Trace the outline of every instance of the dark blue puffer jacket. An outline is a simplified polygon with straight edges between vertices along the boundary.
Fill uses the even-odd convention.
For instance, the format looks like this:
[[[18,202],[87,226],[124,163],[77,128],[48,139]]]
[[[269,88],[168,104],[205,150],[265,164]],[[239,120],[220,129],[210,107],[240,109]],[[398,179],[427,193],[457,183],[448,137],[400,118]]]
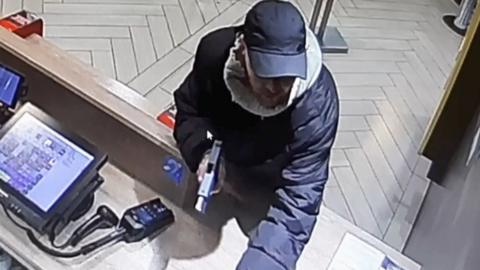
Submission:
[[[217,138],[222,140],[225,158],[230,161],[242,165],[255,165],[260,164],[279,155],[287,155],[288,162],[281,172],[280,186],[276,191],[276,200],[250,240],[249,245],[240,262],[237,269],[287,270],[294,269],[297,261],[309,239],[315,224],[328,174],[329,159],[337,128],[339,115],[338,100],[335,84],[331,74],[325,66],[313,86],[295,99],[288,109],[274,116],[264,118],[248,112],[232,101],[232,97],[224,82],[223,71],[232,46],[241,27],[231,27],[217,30],[205,36],[201,41],[197,50],[193,68],[174,95],[177,111],[174,135],[182,155],[191,171],[195,172],[206,150],[210,148],[212,143],[207,137],[207,131]]]

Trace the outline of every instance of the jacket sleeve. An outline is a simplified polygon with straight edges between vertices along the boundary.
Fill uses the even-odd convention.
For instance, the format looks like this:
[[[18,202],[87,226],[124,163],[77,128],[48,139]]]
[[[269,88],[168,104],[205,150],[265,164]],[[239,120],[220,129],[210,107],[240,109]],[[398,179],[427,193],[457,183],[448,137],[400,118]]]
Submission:
[[[328,169],[330,153],[334,140],[338,121],[334,113],[330,113],[330,120],[318,125],[322,117],[312,119],[303,125],[296,128],[294,141],[291,145],[292,156],[289,162],[282,172],[283,183],[276,191],[276,201],[270,208],[266,218],[260,223],[250,240],[247,248],[236,270],[264,269],[269,270],[288,270],[293,269],[312,233],[319,210],[325,185],[328,178]]]
[[[212,141],[207,138],[207,131],[214,135],[215,133],[209,115],[211,115],[210,106],[212,92],[209,88],[208,77],[202,72],[209,69],[204,59],[208,49],[202,39],[198,47],[192,70],[174,93],[174,100],[177,111],[175,116],[174,137],[181,154],[187,165],[192,172],[196,171],[201,160],[204,154],[212,145]]]

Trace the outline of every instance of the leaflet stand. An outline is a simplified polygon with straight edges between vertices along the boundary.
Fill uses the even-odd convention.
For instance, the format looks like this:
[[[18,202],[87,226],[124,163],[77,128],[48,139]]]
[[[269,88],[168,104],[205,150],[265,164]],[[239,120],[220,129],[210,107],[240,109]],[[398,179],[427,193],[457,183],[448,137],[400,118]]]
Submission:
[[[337,28],[332,26],[327,26],[329,17],[332,11],[334,0],[327,0],[324,11],[322,17],[320,26],[317,35],[321,46],[322,52],[327,53],[348,53],[348,46],[346,42]],[[311,19],[310,28],[315,31],[317,24],[318,20],[320,16],[323,0],[316,0]]]

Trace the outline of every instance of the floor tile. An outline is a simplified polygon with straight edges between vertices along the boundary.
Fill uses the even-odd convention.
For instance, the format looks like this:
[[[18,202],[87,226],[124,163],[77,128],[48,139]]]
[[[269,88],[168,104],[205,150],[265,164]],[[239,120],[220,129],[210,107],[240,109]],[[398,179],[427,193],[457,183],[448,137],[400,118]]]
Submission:
[[[459,37],[442,24],[435,25],[435,21],[433,23],[431,21],[420,23],[420,27],[423,31],[421,32],[428,33],[429,38],[434,44],[443,43],[442,46],[435,46],[441,53],[450,65],[451,65],[456,56],[456,54],[460,45],[460,40],[456,37]],[[434,20],[438,20],[438,18],[444,14],[432,14],[431,18]]]
[[[2,10],[2,14],[6,15],[9,14],[17,12],[21,10],[22,10],[22,3],[21,1],[11,0],[8,1],[8,0],[3,2]]]
[[[324,205],[347,220],[353,222],[353,218],[351,214],[345,199],[340,188],[341,187],[335,186],[327,186],[324,192],[323,197]],[[331,182],[336,182],[336,180],[333,175],[332,175],[328,181]]]
[[[398,66],[396,66],[395,62],[385,61],[380,61],[352,60],[348,61],[328,60],[327,65],[330,69],[330,70],[336,74],[341,73],[353,73],[357,72],[372,73],[388,72],[392,73],[399,72]]]
[[[188,0],[179,0],[182,9],[185,16],[188,27],[190,34],[193,34],[202,27],[205,23],[203,19],[203,17],[197,2],[196,1]]]
[[[388,128],[405,159],[411,171],[415,168],[418,156],[418,151],[417,144],[414,143],[394,110],[391,105],[388,101],[376,101],[377,108],[378,108],[384,120],[384,122]]]
[[[145,97],[150,101],[158,108],[158,112],[157,114],[161,113],[161,110],[173,102],[173,96],[170,94],[165,90],[160,87],[156,87],[156,88],[149,92]]]
[[[437,95],[438,96],[442,91],[443,93],[443,85],[440,86],[440,85],[435,82],[432,76],[425,67],[423,62],[419,59],[418,55],[413,51],[409,51],[411,52],[407,52],[403,53],[406,55],[407,60],[414,69],[418,75],[422,78],[423,84],[425,85],[427,92],[433,95]]]
[[[303,15],[307,20],[308,21],[310,21],[313,9],[313,3],[307,0],[308,1],[302,0],[296,0],[292,1],[299,9]]]
[[[342,86],[337,88],[338,93],[341,100],[382,100],[386,99],[386,97],[381,87],[364,87],[346,86]]]
[[[339,118],[339,123],[338,130],[341,131],[362,131],[369,130],[370,128],[364,117],[360,116],[343,116]]]
[[[389,76],[383,73],[366,74],[358,73],[346,73],[342,74],[334,74],[334,76],[337,86],[393,86],[393,83]]]
[[[118,80],[124,83],[128,82],[135,77],[138,73],[138,71],[133,48],[132,43],[130,39],[112,39],[112,43],[114,58],[115,68],[117,75]]]
[[[415,31],[415,33],[418,39],[421,43],[422,45],[427,51],[444,72],[445,73],[449,74],[451,70],[451,65],[440,50],[435,43],[432,42],[428,36],[428,35],[421,31]]]
[[[392,31],[388,29],[367,28],[349,27],[338,27],[343,36],[349,38],[371,38],[384,39],[388,39],[397,40],[395,39],[404,40],[409,40],[416,39],[416,36],[413,30],[398,30]]]
[[[354,8],[346,8],[345,10],[349,17],[353,17],[373,19],[385,19],[389,20],[408,21],[427,21],[424,15],[419,13],[414,10],[406,11],[395,11],[391,10],[389,11],[372,9]]]
[[[340,149],[332,149],[330,159],[330,165],[331,167],[335,167],[350,166],[350,164],[345,154],[344,150]]]
[[[225,11],[210,22],[199,31],[195,34],[191,36],[182,44],[182,48],[183,48],[192,53],[195,52],[199,42],[202,37],[206,34],[216,29],[230,25],[245,14],[247,6],[244,2],[237,2]]]
[[[85,14],[81,15],[69,14],[42,14],[41,16],[44,20],[47,27],[51,25],[77,25],[84,26],[88,25],[101,26],[146,26],[147,24],[146,17],[137,15],[104,15],[100,16],[96,15],[89,15]]]
[[[332,168],[329,168],[329,171],[328,180],[325,185],[325,187],[338,187],[338,184],[335,178],[335,176],[332,170]]]
[[[399,118],[407,131],[414,144],[414,145],[418,146],[422,139],[424,131],[418,120],[415,117],[409,106],[402,97],[399,92],[401,90],[394,87],[382,87],[387,96],[389,101],[394,109]]]
[[[337,132],[334,145],[333,148],[337,149],[350,148],[356,148],[360,147],[360,145],[354,133],[352,132]]]
[[[216,8],[214,0],[197,0],[199,6],[203,15],[205,22],[209,22],[218,15],[218,12]]]
[[[393,11],[404,11],[408,12],[413,10],[420,11],[425,11],[431,8],[426,6],[418,1],[414,3],[411,2],[409,3],[405,1],[374,1],[356,0],[352,0],[355,6],[359,8],[366,9],[376,10]]]
[[[390,76],[394,82],[396,91],[405,101],[407,105],[413,113],[421,127],[425,131],[428,120],[429,122],[430,115],[426,108],[428,106],[423,104],[426,102],[422,102],[413,90],[410,84],[403,75],[397,74],[390,74]]]
[[[429,170],[432,163],[429,159],[423,156],[420,156],[416,165],[414,172],[417,176],[423,179],[428,179],[427,175],[428,175]]]
[[[390,30],[399,29],[404,29],[413,30],[418,29],[419,26],[417,22],[405,21],[400,21],[380,19],[371,19],[357,18],[343,17],[339,17],[338,20],[341,26],[346,27],[365,27],[383,29],[392,29]]]
[[[152,37],[150,31],[148,27],[131,27],[131,31],[133,46],[136,58],[138,65],[139,72],[142,72],[150,66],[156,61],[156,57],[153,44]]]
[[[366,49],[389,50],[395,50],[404,51],[411,50],[410,46],[406,40],[385,39],[361,38],[345,38],[345,40],[349,46],[349,47],[359,49]]]
[[[133,4],[131,3],[140,4],[146,4],[167,5],[173,5],[178,4],[177,0],[60,0],[61,2],[68,3],[102,3],[113,4]]]
[[[361,188],[351,168],[347,167],[339,167],[337,168],[333,168],[334,173],[340,187],[345,197],[353,218],[356,224],[365,230],[377,237],[382,234],[379,228],[371,211],[365,196],[361,190]]]
[[[340,101],[340,113],[342,116],[345,115],[356,115],[360,116],[369,115],[373,115],[378,114],[378,111],[375,105],[372,101],[354,101],[347,100],[343,101]]]
[[[389,203],[384,192],[368,162],[365,162],[367,159],[362,149],[347,149],[345,151],[352,167],[352,169],[365,196],[372,212],[381,231],[385,233],[394,214],[393,207]]]
[[[168,77],[161,83],[162,88],[171,93],[173,93],[180,85],[184,80],[193,67],[193,61],[194,61],[193,57],[189,60]]]
[[[403,250],[414,223],[422,204],[424,196],[425,196],[429,186],[429,182],[417,176],[413,176],[403,197],[399,207],[394,217],[384,238],[385,243],[398,250]]]
[[[173,39],[174,46],[176,46],[185,40],[189,35],[188,26],[187,28],[186,20],[180,7],[178,6],[164,6],[164,8],[171,35]]]
[[[351,7],[355,7],[355,5],[352,0],[339,0],[338,3],[339,3],[345,8]]]
[[[341,16],[345,17],[348,16],[348,15],[345,9],[340,3],[341,2],[335,1],[334,4],[332,13],[336,15],[334,16]]]
[[[23,9],[33,12],[38,14],[43,12],[43,0],[23,0]]]
[[[155,87],[162,81],[183,64],[191,58],[191,55],[179,47],[173,50],[167,55],[159,61],[156,62],[132,81],[128,85],[144,96],[146,94]]]
[[[53,3],[44,3],[44,13],[69,14],[97,14],[120,15],[164,15],[161,5],[152,5],[130,4],[107,4],[91,3],[87,4],[83,3],[79,4],[67,3],[61,3],[57,4]]]
[[[153,40],[155,50],[157,59],[162,57],[168,53],[173,47],[173,41],[172,37],[168,28],[168,24],[165,17],[159,16],[148,16],[148,22]]]
[[[407,185],[412,173],[400,150],[394,140],[390,132],[384,122],[383,118],[380,116],[367,116],[366,118],[376,138],[394,173],[399,183],[404,190]]]
[[[229,7],[236,1],[234,0],[216,0],[215,3],[217,9],[220,13],[224,11]]]
[[[115,68],[114,63],[113,55],[112,51],[94,51],[92,52],[93,60],[93,66],[99,70],[105,75],[111,78],[116,78]]]
[[[389,202],[389,203],[394,211],[396,209],[400,201],[401,197],[403,193],[403,190],[396,178],[393,171],[384,154],[374,135],[371,131],[367,131],[363,132],[356,132],[357,137],[366,156],[366,163],[370,164]]]
[[[129,28],[122,26],[59,26],[52,25],[45,28],[45,36],[48,37],[74,38],[130,38]]]
[[[64,50],[107,50],[105,51],[111,50],[111,44],[109,39],[103,39],[81,38],[50,38],[49,41],[58,46]]]
[[[439,95],[432,95],[430,91],[426,89],[427,87],[424,82],[422,77],[416,72],[414,67],[410,63],[406,62],[398,63],[399,67],[409,84],[413,86],[412,88],[418,97],[419,101],[423,103],[427,113],[427,115],[432,115],[435,108],[439,99]]]
[[[445,70],[443,71],[426,49],[422,45],[420,41],[416,40],[411,40],[413,41],[409,41],[410,45],[414,50],[416,54],[420,59],[422,63],[428,71],[439,88],[439,89],[443,89],[447,79],[449,72]]]

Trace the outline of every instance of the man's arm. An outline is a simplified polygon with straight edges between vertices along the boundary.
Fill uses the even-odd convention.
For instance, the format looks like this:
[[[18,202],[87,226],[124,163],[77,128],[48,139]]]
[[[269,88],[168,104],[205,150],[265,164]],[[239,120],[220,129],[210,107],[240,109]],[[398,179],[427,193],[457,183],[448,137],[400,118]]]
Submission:
[[[213,108],[213,92],[210,75],[214,76],[211,67],[218,56],[212,52],[211,44],[215,41],[216,35],[210,34],[201,39],[196,52],[192,70],[174,93],[174,100],[177,111],[175,116],[174,137],[184,160],[189,168],[192,172],[196,171],[202,159],[205,152],[212,146],[213,142],[207,138],[207,132],[215,136],[213,125],[210,120]]]
[[[215,88],[217,78],[223,78],[223,67],[227,56],[235,38],[235,29],[231,27],[219,29],[209,33],[201,39],[196,51],[192,70],[180,86],[174,93],[174,99],[177,111],[176,115],[174,131],[174,137],[184,160],[192,172],[196,171],[201,160],[207,149],[211,148],[213,142],[207,139],[207,132],[210,132],[215,139],[218,135],[211,120],[219,100],[225,100],[224,93]]]
[[[318,215],[324,189],[328,176],[328,169],[330,153],[334,141],[338,120],[333,112],[331,116],[327,122],[320,126],[311,123],[319,120],[319,118],[311,120],[296,130],[295,140],[292,144],[292,157],[290,162],[282,172],[283,180],[282,186],[276,190],[276,202],[271,206],[266,218],[261,222],[249,243],[248,249],[244,254],[236,270],[262,269],[275,270],[288,270],[293,269],[306,244],[309,240]]]
[[[207,132],[213,133],[213,128],[203,108],[207,107],[204,100],[208,92],[203,89],[203,85],[194,67],[182,84],[174,93],[174,99],[177,111],[175,117],[174,136],[182,156],[191,171],[196,171],[204,153],[211,147],[212,141],[207,138]]]

